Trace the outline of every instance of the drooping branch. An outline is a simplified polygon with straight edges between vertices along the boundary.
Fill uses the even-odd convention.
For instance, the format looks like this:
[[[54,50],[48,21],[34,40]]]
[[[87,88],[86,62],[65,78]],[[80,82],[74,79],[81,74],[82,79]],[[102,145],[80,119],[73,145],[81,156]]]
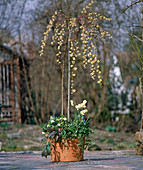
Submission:
[[[64,101],[63,94],[64,90],[63,87],[64,81],[65,63],[65,59],[67,52],[68,54],[67,58],[68,66],[68,100],[67,113],[68,121],[70,118],[70,95],[76,92],[76,90],[74,87],[74,77],[76,76],[76,72],[77,68],[75,65],[78,57],[82,57],[82,62],[85,68],[89,65],[91,78],[95,80],[96,77],[96,79],[98,84],[102,84],[102,79],[101,75],[100,66],[99,65],[100,61],[97,57],[96,50],[97,52],[95,40],[96,41],[97,36],[102,39],[106,37],[110,37],[110,34],[104,30],[96,20],[103,20],[110,21],[113,19],[111,18],[106,18],[105,16],[101,16],[100,14],[90,12],[89,8],[94,2],[95,1],[91,1],[81,12],[80,16],[76,18],[72,17],[68,17],[64,15],[65,14],[60,11],[55,11],[55,12],[48,24],[46,32],[44,32],[44,39],[40,42],[42,42],[40,54],[41,57],[44,53],[45,46],[48,38],[51,33],[51,29],[55,24],[56,26],[54,30],[54,35],[52,36],[51,45],[52,45],[56,44],[58,50],[56,54],[57,58],[57,63],[60,64],[62,63],[62,90],[61,88],[62,94],[62,109],[61,114],[63,114],[63,105]],[[65,32],[65,28],[67,28],[68,26],[68,33],[66,34]],[[63,47],[65,47],[64,50],[64,56],[62,55],[63,53]],[[79,48],[79,44],[83,44],[80,46],[83,48]]]

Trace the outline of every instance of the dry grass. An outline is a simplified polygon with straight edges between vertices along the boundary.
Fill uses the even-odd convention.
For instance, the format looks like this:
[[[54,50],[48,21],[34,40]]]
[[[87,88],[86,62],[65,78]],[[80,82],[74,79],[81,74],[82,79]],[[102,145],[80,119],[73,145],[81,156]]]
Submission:
[[[0,142],[2,142],[2,150],[7,151],[18,151],[37,150],[42,150],[43,146],[41,139],[45,137],[41,134],[41,127],[37,125],[16,125],[0,124]],[[87,149],[91,151],[98,150],[113,150],[130,149],[134,149],[136,145],[134,141],[134,133],[116,132],[109,132],[103,129],[104,130],[98,129],[93,129],[93,133],[90,136],[87,141],[89,145]]]

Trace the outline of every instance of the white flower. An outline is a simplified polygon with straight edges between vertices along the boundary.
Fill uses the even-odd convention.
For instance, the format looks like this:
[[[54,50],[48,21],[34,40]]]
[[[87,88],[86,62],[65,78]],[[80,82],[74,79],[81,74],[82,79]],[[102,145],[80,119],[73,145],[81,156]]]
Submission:
[[[78,105],[75,106],[76,110],[80,110],[79,109]]]
[[[88,102],[85,100],[83,100],[83,103],[86,104]]]
[[[88,111],[89,110],[85,109],[84,112],[87,113]]]
[[[84,99],[83,103],[77,105],[74,107],[78,110],[83,109],[81,108],[86,108],[86,105],[87,101],[85,100]]]
[[[53,120],[51,120],[51,123],[56,122]]]
[[[48,123],[47,127],[51,126],[49,125]]]
[[[42,134],[45,134],[45,132],[42,132]]]
[[[74,106],[74,104],[73,100],[69,101],[71,102],[71,106]]]
[[[53,118],[54,120],[53,116],[50,116],[51,121]]]
[[[81,113],[79,114],[83,115],[89,111],[86,109],[79,112]]]
[[[79,113],[82,115],[84,115],[84,110],[83,110]]]
[[[58,123],[57,126],[60,127],[62,125]]]
[[[67,118],[63,118],[64,121],[68,119]]]
[[[81,108],[86,108],[85,104],[83,102],[81,105]]]
[[[83,108],[84,105],[81,103],[82,104],[78,104],[79,109]]]

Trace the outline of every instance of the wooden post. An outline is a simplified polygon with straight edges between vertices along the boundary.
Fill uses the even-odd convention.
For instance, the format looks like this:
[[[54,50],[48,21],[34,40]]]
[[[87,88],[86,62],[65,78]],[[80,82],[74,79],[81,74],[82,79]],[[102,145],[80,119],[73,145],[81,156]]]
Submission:
[[[12,111],[12,115],[14,123],[16,123],[15,114],[15,100],[14,87],[14,79],[13,66],[13,60],[12,58],[10,65],[11,81],[11,99]]]
[[[19,124],[21,124],[22,120],[21,122],[21,100],[20,87],[20,70],[19,63],[19,59],[16,60],[17,74],[17,85],[18,93],[17,91],[18,103],[18,111],[17,109],[18,115],[18,119],[17,119]]]
[[[4,89],[3,85],[4,87],[3,82],[3,65],[1,65],[1,83],[2,87],[1,85],[2,95],[2,104],[4,104],[4,90],[3,87]]]

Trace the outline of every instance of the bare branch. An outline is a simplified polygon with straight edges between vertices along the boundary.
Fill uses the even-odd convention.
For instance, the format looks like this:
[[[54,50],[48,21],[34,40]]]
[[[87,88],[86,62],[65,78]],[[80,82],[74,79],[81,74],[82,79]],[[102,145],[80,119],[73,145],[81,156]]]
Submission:
[[[138,0],[140,1],[137,1],[126,7],[122,12],[123,13],[129,8],[138,3],[143,2],[143,0]]]
[[[143,42],[143,40],[136,36],[137,35],[132,35],[132,36],[142,42]]]
[[[128,32],[128,29],[127,31],[129,36],[131,36],[139,40],[139,41],[143,42],[143,39],[141,39],[135,35],[132,34]]]

